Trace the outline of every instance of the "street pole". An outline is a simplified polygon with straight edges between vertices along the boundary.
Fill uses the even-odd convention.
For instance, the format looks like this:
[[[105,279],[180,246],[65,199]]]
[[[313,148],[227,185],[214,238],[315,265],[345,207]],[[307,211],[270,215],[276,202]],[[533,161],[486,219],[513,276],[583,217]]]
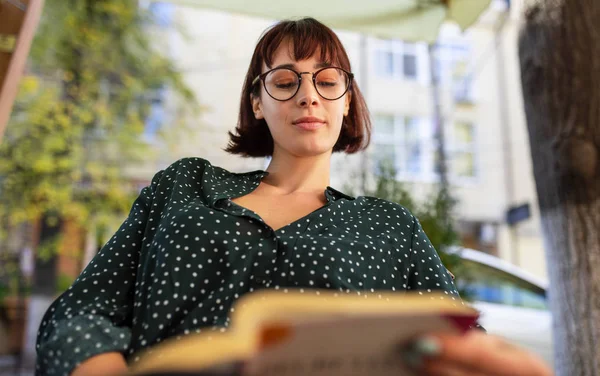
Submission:
[[[433,119],[437,145],[436,146],[438,157],[437,165],[441,190],[447,194],[449,189],[448,172],[446,148],[445,125],[444,117],[441,102],[441,92],[440,75],[436,68],[438,59],[437,55],[439,50],[437,43],[434,42],[428,45],[428,50],[430,66],[431,84],[433,108]]]
[[[505,60],[503,38],[503,32],[509,18],[510,12],[510,7],[503,13],[502,13],[494,31],[494,35],[497,57],[496,61],[498,85],[499,111],[499,118],[500,116],[504,172],[504,176],[506,197],[506,206],[508,210],[515,202],[515,188],[513,166],[513,159],[511,137],[509,110],[508,102],[509,98],[506,85],[507,79],[506,70],[504,62]],[[520,262],[517,229],[518,224],[508,224],[508,247],[511,262],[515,265],[519,266]]]

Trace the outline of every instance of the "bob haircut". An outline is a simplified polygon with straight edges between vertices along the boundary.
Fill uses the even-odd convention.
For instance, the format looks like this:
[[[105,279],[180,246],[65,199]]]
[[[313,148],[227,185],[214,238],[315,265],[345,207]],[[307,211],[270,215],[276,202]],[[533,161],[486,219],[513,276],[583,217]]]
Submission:
[[[243,85],[238,122],[235,133],[229,132],[230,142],[224,150],[232,154],[238,154],[245,157],[267,157],[273,154],[274,142],[265,120],[255,118],[252,107],[251,96],[258,97],[262,86],[260,81],[253,86],[252,82],[262,71],[263,61],[267,67],[271,68],[273,56],[281,43],[293,43],[293,58],[298,61],[308,59],[317,51],[320,51],[320,60],[342,68],[351,72],[350,61],[344,48],[336,34],[328,27],[313,18],[304,18],[296,21],[287,20],[279,22],[267,30],[260,39],[256,47]],[[348,115],[343,117],[343,123],[339,138],[333,148],[333,152],[343,151],[350,154],[366,149],[370,141],[371,123],[367,106],[357,84],[353,80],[348,91],[352,94]]]

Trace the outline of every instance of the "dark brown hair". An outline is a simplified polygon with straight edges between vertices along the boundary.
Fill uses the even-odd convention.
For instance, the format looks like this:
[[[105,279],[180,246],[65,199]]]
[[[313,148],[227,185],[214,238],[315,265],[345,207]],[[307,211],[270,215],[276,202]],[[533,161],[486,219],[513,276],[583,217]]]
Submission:
[[[257,83],[253,87],[252,82],[262,71],[263,61],[270,69],[274,54],[282,42],[288,42],[293,44],[293,59],[298,60],[310,59],[316,51],[320,51],[320,60],[340,67],[351,72],[350,61],[344,48],[336,34],[328,27],[312,18],[304,18],[296,21],[287,20],[279,22],[267,30],[260,39],[256,47],[243,85],[238,122],[235,133],[229,132],[230,140],[225,151],[247,157],[260,157],[271,156],[273,152],[274,142],[266,123],[264,119],[255,119],[252,107],[251,96],[259,96],[261,85]],[[342,129],[339,137],[333,149],[334,152],[343,151],[350,154],[363,150],[367,147],[370,141],[371,123],[366,103],[356,83],[352,81],[350,88],[351,98],[348,116],[344,116]]]

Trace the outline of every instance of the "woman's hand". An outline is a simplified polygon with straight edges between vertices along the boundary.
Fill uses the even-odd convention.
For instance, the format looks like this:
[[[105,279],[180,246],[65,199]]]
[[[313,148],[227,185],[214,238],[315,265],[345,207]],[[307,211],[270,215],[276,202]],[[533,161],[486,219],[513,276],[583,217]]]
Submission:
[[[406,362],[421,375],[450,376],[550,376],[554,373],[541,359],[527,351],[512,345],[497,337],[485,334],[479,331],[474,330],[464,335],[434,335],[423,338],[416,342],[411,351],[406,354]]]

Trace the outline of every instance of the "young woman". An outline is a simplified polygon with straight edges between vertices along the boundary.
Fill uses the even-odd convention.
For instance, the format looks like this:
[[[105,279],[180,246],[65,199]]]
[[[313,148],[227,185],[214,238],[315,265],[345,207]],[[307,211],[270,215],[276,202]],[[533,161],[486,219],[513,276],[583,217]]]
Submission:
[[[369,144],[370,122],[367,107],[353,76],[346,51],[332,30],[313,19],[280,22],[265,33],[257,44],[243,87],[238,126],[226,151],[248,157],[273,156],[267,170],[236,174],[214,166],[200,158],[182,159],[154,176],[151,185],[143,189],[128,218],[70,288],[48,310],[38,335],[38,374],[57,375],[117,374],[127,369],[127,362],[136,362],[136,352],[170,338],[208,330],[225,330],[232,303],[245,293],[264,288],[301,290],[311,294],[312,289],[333,289],[344,293],[415,290],[424,295],[435,291],[462,305],[451,278],[415,217],[401,205],[370,197],[350,197],[330,187],[330,160],[333,152],[357,153]],[[412,354],[411,365],[426,367],[435,374],[462,375],[548,375],[547,370],[533,358],[478,332],[465,336],[434,336],[425,339],[422,353]],[[491,359],[479,368],[472,360]],[[516,373],[512,363],[518,364],[523,373]]]

